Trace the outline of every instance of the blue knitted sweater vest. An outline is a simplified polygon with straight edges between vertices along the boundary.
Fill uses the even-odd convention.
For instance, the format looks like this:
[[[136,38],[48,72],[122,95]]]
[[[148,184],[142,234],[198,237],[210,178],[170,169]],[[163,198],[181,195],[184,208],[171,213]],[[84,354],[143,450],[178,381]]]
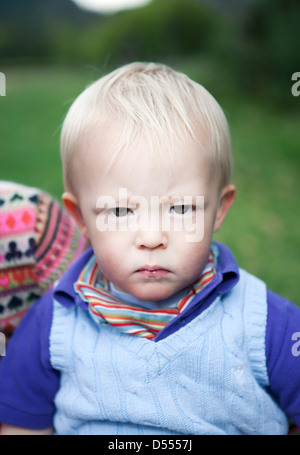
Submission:
[[[157,342],[125,334],[108,325],[97,325],[87,311],[75,305],[68,309],[55,302],[50,341],[51,360],[53,367],[61,372],[60,388],[55,398],[56,410],[54,425],[57,434],[112,434],[116,435],[141,434],[191,434],[286,434],[288,427],[287,418],[269,393],[265,351],[266,320],[267,316],[266,287],[259,279],[240,269],[240,281],[231,291],[215,300],[211,306],[189,323],[168,337]]]

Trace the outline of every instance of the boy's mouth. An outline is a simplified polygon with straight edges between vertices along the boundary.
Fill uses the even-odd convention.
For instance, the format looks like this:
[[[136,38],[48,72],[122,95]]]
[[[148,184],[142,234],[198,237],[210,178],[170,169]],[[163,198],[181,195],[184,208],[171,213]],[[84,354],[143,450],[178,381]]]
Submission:
[[[170,273],[170,271],[160,266],[155,265],[153,266],[146,265],[135,271],[141,275],[146,276],[159,277],[164,276]]]

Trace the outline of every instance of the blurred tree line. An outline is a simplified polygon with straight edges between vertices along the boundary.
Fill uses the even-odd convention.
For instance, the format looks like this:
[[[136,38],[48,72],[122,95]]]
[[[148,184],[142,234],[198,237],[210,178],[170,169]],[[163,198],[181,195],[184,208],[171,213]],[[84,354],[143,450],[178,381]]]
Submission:
[[[70,0],[0,0],[1,9],[0,26],[0,64],[47,64],[52,63],[69,64],[88,63],[102,68],[103,65],[111,67],[133,60],[151,60],[168,62],[175,58],[193,58],[195,63],[205,58],[213,64],[216,71],[223,74],[237,88],[258,96],[270,98],[279,105],[286,101],[286,90],[290,83],[292,74],[300,69],[299,35],[300,19],[300,0],[228,0],[224,1],[190,0],[155,0],[143,7],[106,16],[81,10]]]

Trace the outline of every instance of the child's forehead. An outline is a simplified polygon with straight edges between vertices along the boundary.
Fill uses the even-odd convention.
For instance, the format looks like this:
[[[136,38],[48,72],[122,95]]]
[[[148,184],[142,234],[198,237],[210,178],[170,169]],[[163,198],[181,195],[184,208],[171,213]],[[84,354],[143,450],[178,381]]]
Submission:
[[[211,161],[207,152],[207,142],[200,143],[190,136],[182,137],[182,140],[172,144],[162,143],[159,148],[155,148],[154,143],[144,135],[138,135],[118,149],[120,134],[115,124],[107,124],[97,128],[91,129],[86,135],[83,145],[79,168],[82,175],[89,176],[88,186],[94,191],[95,185],[100,192],[105,188],[123,187],[130,189],[130,194],[147,192],[151,191],[155,195],[179,193],[185,194],[189,189],[190,179],[199,179],[202,185],[206,185],[212,175],[211,168]]]
[[[199,129],[197,137],[193,137],[182,127],[182,131],[174,130],[174,135],[170,137],[166,135],[155,132],[144,131],[141,129],[134,130],[130,127],[127,128],[126,121],[122,124],[114,119],[106,119],[104,120],[91,122],[79,139],[77,147],[83,151],[83,157],[87,159],[92,156],[96,159],[100,159],[104,167],[113,161],[114,163],[121,162],[123,167],[132,167],[133,164],[147,163],[149,168],[156,167],[164,168],[166,172],[172,169],[174,165],[181,166],[187,166],[192,158],[192,162],[203,162],[203,160],[209,158],[210,141],[207,135]]]

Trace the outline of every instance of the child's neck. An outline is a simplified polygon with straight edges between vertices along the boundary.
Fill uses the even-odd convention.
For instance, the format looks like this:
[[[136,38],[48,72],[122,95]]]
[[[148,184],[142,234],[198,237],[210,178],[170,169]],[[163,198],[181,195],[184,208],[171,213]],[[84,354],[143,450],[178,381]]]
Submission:
[[[180,291],[166,299],[159,301],[147,301],[139,299],[128,293],[122,291],[118,288],[112,283],[110,281],[109,286],[109,290],[112,295],[122,300],[134,305],[147,309],[159,309],[172,308],[176,308],[178,303],[184,296],[188,294],[190,288],[186,288]]]

